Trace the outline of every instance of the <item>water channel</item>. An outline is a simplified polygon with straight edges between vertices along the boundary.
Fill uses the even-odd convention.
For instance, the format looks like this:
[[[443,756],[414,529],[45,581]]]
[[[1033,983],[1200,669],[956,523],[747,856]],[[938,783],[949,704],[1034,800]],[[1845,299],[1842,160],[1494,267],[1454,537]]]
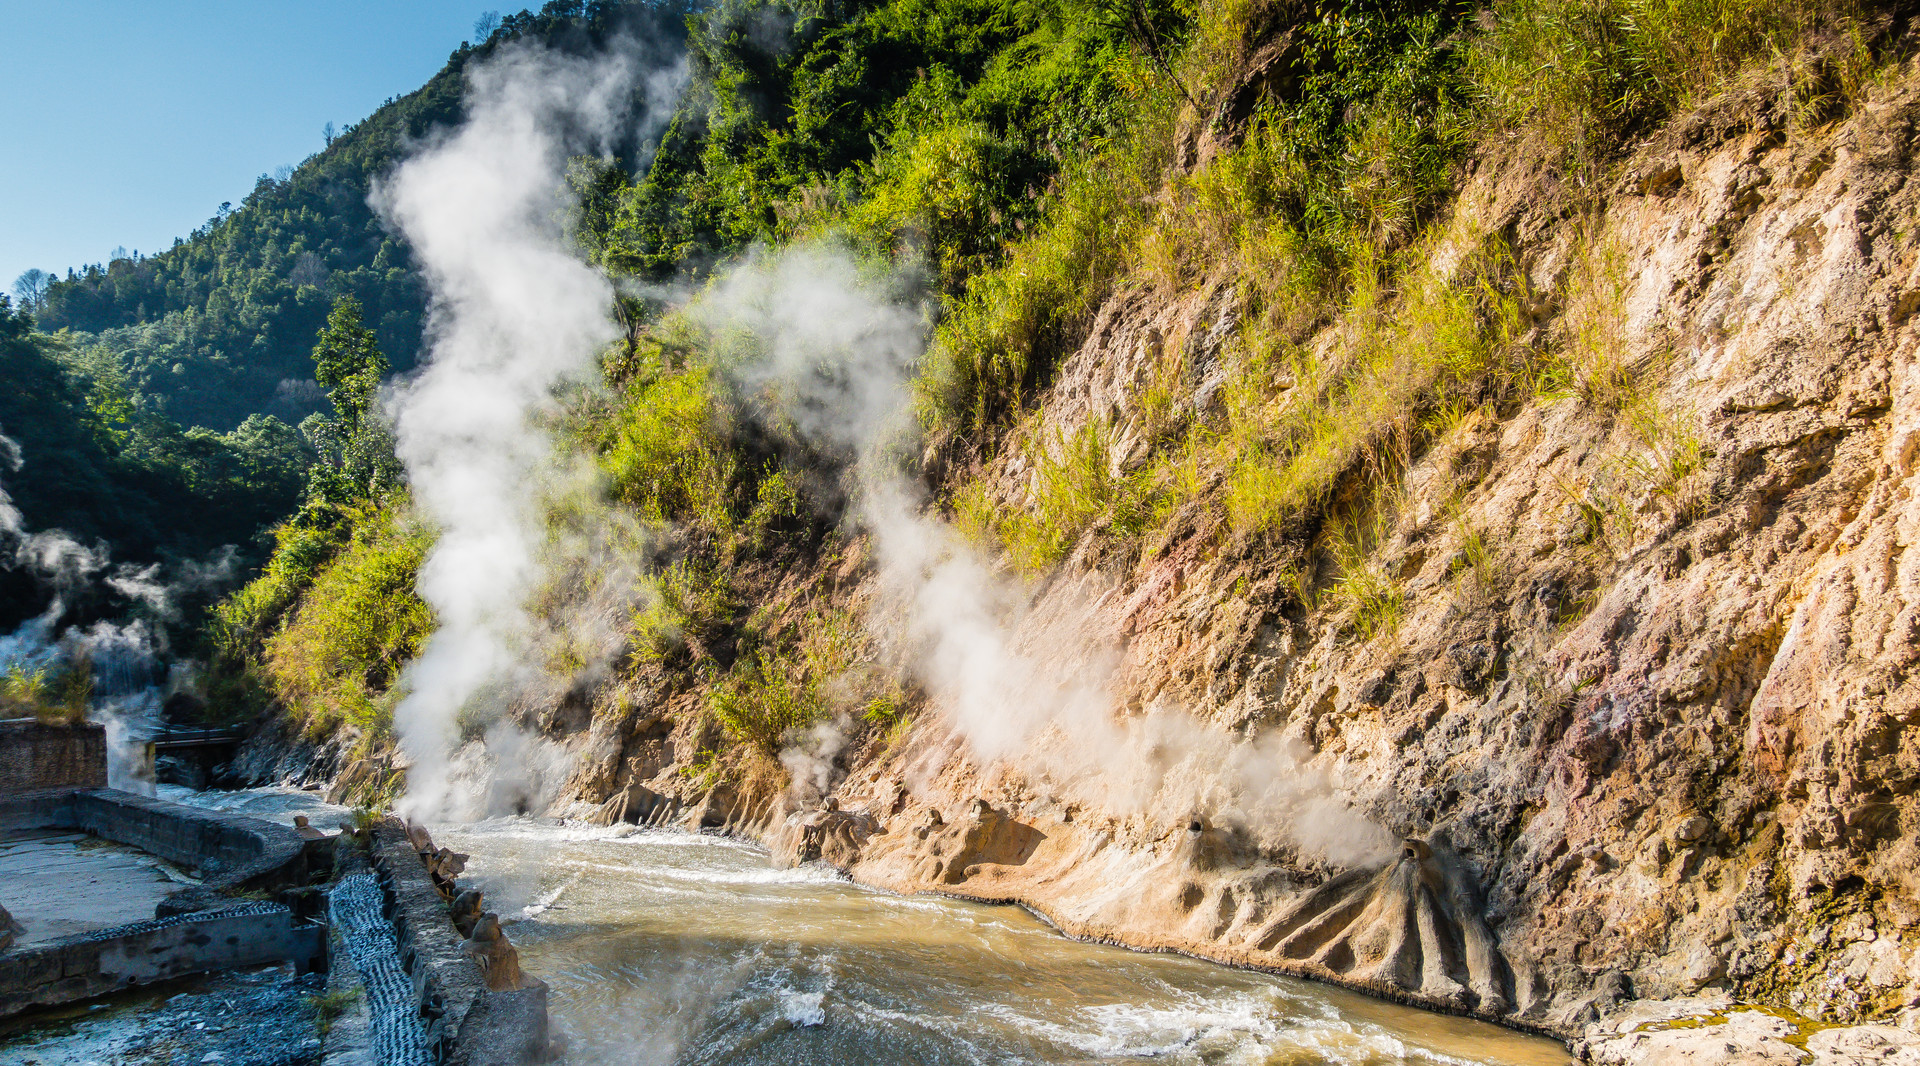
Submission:
[[[861,1066],[1141,1063],[1250,1066],[1439,1066],[1443,1064],[1558,1066],[1569,1060],[1561,1045],[1485,1024],[1401,1007],[1315,983],[1068,939],[1020,908],[986,906],[937,897],[903,897],[858,886],[823,868],[779,869],[751,843],[714,836],[523,819],[436,828],[435,841],[472,855],[464,880],[485,891],[529,970],[550,983],[553,1019],[569,1040],[572,1066]],[[163,788],[168,797],[285,821],[300,812],[329,827],[343,812],[294,789],[198,794]]]

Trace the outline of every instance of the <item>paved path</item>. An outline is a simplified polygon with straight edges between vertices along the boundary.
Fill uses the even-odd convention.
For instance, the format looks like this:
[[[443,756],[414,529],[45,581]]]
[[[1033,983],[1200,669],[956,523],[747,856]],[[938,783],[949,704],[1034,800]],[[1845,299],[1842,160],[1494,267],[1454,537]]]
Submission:
[[[167,895],[193,882],[165,861],[135,849],[74,832],[53,830],[0,835],[0,902],[25,929],[17,944],[30,945],[109,927],[153,918],[157,904]]]

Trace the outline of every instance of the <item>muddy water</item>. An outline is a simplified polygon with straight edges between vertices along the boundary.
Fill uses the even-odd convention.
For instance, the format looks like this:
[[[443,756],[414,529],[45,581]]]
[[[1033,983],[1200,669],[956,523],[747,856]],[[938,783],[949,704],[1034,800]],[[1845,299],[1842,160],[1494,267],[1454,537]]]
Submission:
[[[472,855],[467,874],[503,919],[526,967],[551,985],[554,1020],[569,1039],[574,1066],[610,1064],[873,1066],[1045,1063],[1231,1064],[1248,1066],[1489,1064],[1535,1066],[1568,1062],[1560,1045],[1483,1024],[1394,1006],[1323,985],[1066,939],[1023,910],[928,897],[902,897],[857,886],[821,868],[775,869],[761,849],[739,841],[677,832],[598,828],[515,819],[436,829],[436,841]],[[265,817],[328,814],[308,795],[256,791],[203,800]]]

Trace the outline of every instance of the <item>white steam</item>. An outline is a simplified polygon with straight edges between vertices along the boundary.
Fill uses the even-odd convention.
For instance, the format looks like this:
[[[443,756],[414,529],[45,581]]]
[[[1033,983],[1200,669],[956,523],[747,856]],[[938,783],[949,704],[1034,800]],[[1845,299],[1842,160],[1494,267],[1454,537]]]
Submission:
[[[396,438],[418,505],[440,534],[418,584],[441,624],[422,656],[407,669],[395,721],[409,762],[409,814],[440,819],[539,806],[564,768],[555,749],[517,730],[503,712],[538,682],[541,633],[529,605],[555,577],[556,538],[548,521],[555,486],[575,479],[542,428],[558,388],[589,374],[595,353],[615,338],[610,282],[577,259],[564,231],[563,171],[569,155],[610,142],[639,86],[664,101],[678,86],[678,71],[648,73],[624,50],[590,60],[519,47],[470,72],[469,121],[430,143],[375,192],[375,205],[411,242],[433,291],[427,367],[395,396]],[[1052,795],[1170,824],[1201,812],[1339,863],[1376,858],[1390,841],[1277,735],[1246,739],[1209,728],[1182,706],[1122,714],[1116,676],[1125,651],[1097,604],[1102,589],[1049,597],[1051,616],[1033,616],[1026,597],[939,520],[891,456],[909,439],[909,383],[929,326],[921,305],[894,295],[842,253],[806,248],[752,256],[683,309],[733,355],[728,369],[814,447],[849,464],[855,517],[872,538],[885,594],[872,623],[924,687],[980,768],[1012,767]],[[830,723],[793,739],[782,759],[803,791],[830,788],[833,759],[849,735]],[[615,636],[628,577],[618,573],[585,596],[608,624],[587,639]],[[631,531],[594,532],[601,513],[560,525],[583,559]]]
[[[375,208],[408,239],[431,289],[426,368],[392,398],[397,452],[408,472],[416,504],[439,534],[418,578],[419,593],[437,611],[439,626],[421,656],[407,668],[395,719],[409,767],[409,811],[418,818],[478,813],[486,798],[456,794],[450,759],[466,723],[476,732],[503,711],[529,672],[527,652],[533,628],[526,606],[543,579],[543,491],[562,473],[541,419],[553,410],[555,388],[586,375],[598,350],[616,337],[610,283],[576,256],[564,232],[564,170],[571,154],[603,151],[630,120],[636,88],[647,97],[638,121],[656,123],[677,90],[684,68],[644,62],[631,42],[599,56],[570,56],[533,46],[510,46],[468,72],[468,119],[459,129],[430,141],[372,193]]]
[[[192,664],[166,664],[168,648],[164,624],[178,619],[177,599],[185,593],[215,587],[232,578],[236,549],[227,545],[207,560],[166,564],[114,564],[104,543],[87,547],[62,530],[26,531],[21,514],[4,485],[0,483],[0,565],[24,568],[51,596],[46,610],[0,638],[0,671],[49,672],[82,665],[92,678],[86,717],[105,727],[108,752],[108,782],[111,787],[149,795],[155,793],[154,770],[147,742],[164,727],[163,704],[169,694],[193,686]],[[146,609],[153,619],[139,618],[60,627],[68,611],[68,599],[97,582]],[[9,473],[21,470],[26,458],[16,442],[0,433],[0,463]]]
[[[1393,844],[1389,834],[1354,811],[1324,776],[1309,769],[1304,753],[1275,734],[1247,740],[1207,726],[1182,707],[1151,707],[1143,714],[1122,717],[1116,679],[1124,648],[1096,608],[1098,596],[1054,593],[1052,617],[1037,617],[1026,608],[1027,592],[1006,580],[935,514],[889,456],[904,431],[908,378],[920,356],[927,325],[921,312],[885,294],[845,256],[814,247],[751,259],[701,297],[689,311],[710,330],[748,332],[759,357],[734,370],[745,385],[763,390],[801,434],[856,455],[857,516],[875,547],[885,597],[873,626],[933,697],[945,723],[963,737],[979,767],[1011,766],[1056,797],[1174,824],[1197,812],[1244,825],[1262,837],[1344,865],[1378,858]],[[794,738],[781,757],[798,784],[822,792],[838,734],[829,727]]]

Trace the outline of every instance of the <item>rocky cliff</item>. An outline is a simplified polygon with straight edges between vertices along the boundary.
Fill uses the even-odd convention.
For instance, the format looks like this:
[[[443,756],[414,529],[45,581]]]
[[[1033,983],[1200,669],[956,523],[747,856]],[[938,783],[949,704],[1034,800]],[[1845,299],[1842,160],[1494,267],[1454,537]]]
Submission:
[[[1796,1054],[1822,1024],[1900,1021],[1818,1041],[1820,1048],[1920,1041],[1920,681],[1920,566],[1906,551],[1920,524],[1910,488],[1920,444],[1920,189],[1909,188],[1920,112],[1920,64],[1890,64],[1841,109],[1767,82],[1773,67],[1672,117],[1617,155],[1590,159],[1531,132],[1480,137],[1432,221],[1393,245],[1395,265],[1310,308],[1271,277],[1290,261],[1194,253],[1171,269],[1149,231],[1016,424],[969,439],[936,435],[918,465],[928,502],[880,516],[915,531],[909,546],[856,506],[830,535],[794,522],[783,547],[715,553],[761,637],[862,620],[858,655],[810,659],[809,697],[834,714],[756,739],[720,720],[747,624],[679,625],[671,651],[633,655],[518,706],[519,719],[572,756],[555,810],[612,820],[727,826],[762,837],[787,861],[827,861],[874,885],[1026,903],[1071,933],[1311,976],[1419,1004],[1578,1037],[1600,1061],[1657,1061],[1676,1013],[1643,1001],[1699,1003],[1714,1034],[1734,999],[1773,1010],[1738,1023]],[[1285,34],[1248,46],[1230,78],[1171,126],[1170,170],[1148,213],[1170,231],[1242,143],[1254,99],[1284,91]],[[336,795],[391,796],[404,765],[345,734],[316,752],[266,730],[229,774],[336,778]],[[699,536],[668,531],[647,566],[699,554]]]
[[[1920,67],[1891,71],[1844,120],[1810,123],[1767,87],[1732,93],[1671,121],[1607,170],[1562,171],[1525,141],[1487,143],[1472,160],[1416,278],[1377,306],[1416,302],[1418,286],[1497,289],[1512,353],[1570,352],[1569,368],[1400,425],[1392,463],[1348,457],[1327,507],[1316,520],[1259,536],[1234,528],[1223,479],[1206,484],[1151,542],[1128,545],[1088,528],[1061,567],[1024,583],[1012,639],[1042,669],[1068,677],[1104,648],[1114,715],[1148,722],[1174,710],[1221,737],[1269,737],[1285,754],[1254,769],[1348,798],[1380,836],[1329,848],[1233,811],[1180,805],[1178,789],[1130,804],[1055,781],[1044,760],[985,760],[931,706],[918,725],[830,755],[829,795],[732,785],[710,792],[688,771],[707,746],[693,697],[637,683],[597,707],[567,799],[630,818],[661,793],[764,835],[792,859],[824,858],[875,884],[1028,903],[1072,933],[1322,977],[1404,1000],[1572,1033],[1629,1000],[1721,992],[1830,1022],[1893,1018],[1920,1006],[1920,681],[1920,567],[1908,549],[1920,526],[1913,490],[1920,431],[1920,191],[1910,186],[1920,107]],[[1036,458],[1096,426],[1118,477],[1142,465],[1168,420],[1224,427],[1231,419],[1235,287],[1215,280],[1178,288],[1143,279],[1111,295],[1027,423],[970,470],[999,507],[1019,510],[1036,490]],[[771,611],[830,603],[887,615],[886,564],[857,537],[844,552],[769,582]],[[1377,307],[1315,324],[1301,346],[1328,364],[1349,360]],[[1065,752],[1084,742],[1054,727],[1039,744]],[[1322,403],[1304,379],[1279,405]]]

